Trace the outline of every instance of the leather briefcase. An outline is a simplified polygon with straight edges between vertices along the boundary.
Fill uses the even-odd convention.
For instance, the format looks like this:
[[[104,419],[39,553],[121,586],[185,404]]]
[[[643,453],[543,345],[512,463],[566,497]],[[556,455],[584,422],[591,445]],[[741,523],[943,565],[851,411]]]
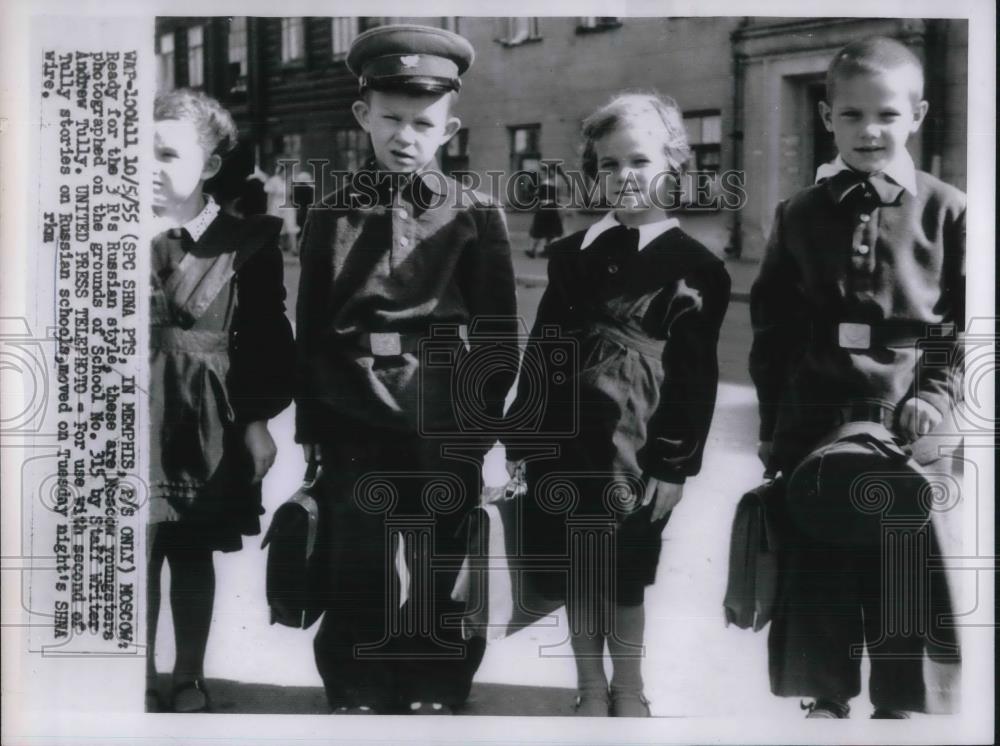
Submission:
[[[318,463],[310,463],[300,488],[277,509],[262,543],[262,548],[268,548],[266,571],[266,595],[271,613],[271,622],[302,629],[310,627],[323,613],[322,594],[324,568],[319,549],[320,511],[318,486],[323,471]]]

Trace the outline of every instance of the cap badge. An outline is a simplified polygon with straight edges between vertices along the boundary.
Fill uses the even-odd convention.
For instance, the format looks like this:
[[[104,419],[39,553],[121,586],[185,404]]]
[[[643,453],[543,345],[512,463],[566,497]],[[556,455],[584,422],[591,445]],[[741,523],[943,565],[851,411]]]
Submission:
[[[420,61],[420,55],[408,55],[400,57],[400,61],[403,67],[408,68],[414,68],[418,66]]]

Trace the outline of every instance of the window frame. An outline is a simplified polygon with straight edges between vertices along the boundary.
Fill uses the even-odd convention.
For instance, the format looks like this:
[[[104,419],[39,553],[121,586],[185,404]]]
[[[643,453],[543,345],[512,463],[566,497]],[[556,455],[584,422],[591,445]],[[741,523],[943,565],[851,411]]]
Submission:
[[[304,67],[306,63],[306,44],[307,40],[306,25],[306,17],[279,17],[279,59],[281,67],[288,68]],[[292,57],[286,56],[286,40],[292,38],[291,32],[295,21],[294,28],[298,28],[299,45],[298,56]]]
[[[525,169],[524,163],[527,158],[534,158],[539,165],[542,159],[541,148],[541,123],[526,123],[508,126],[509,152],[509,162],[511,169],[511,174],[521,171],[538,169]],[[520,151],[515,149],[518,131],[533,132],[533,141],[534,149],[527,149]]]
[[[158,35],[156,40],[157,72],[157,84],[158,90],[170,91],[174,89],[177,83],[176,64],[176,30]],[[162,51],[166,39],[171,43],[169,52]]]
[[[246,91],[249,71],[249,18],[244,16],[235,16],[230,19],[227,31],[226,44],[226,68],[227,82],[230,92],[241,92]],[[233,60],[233,39],[242,36],[242,47],[236,47],[237,50],[242,49],[241,59]],[[243,28],[234,33],[234,27],[239,20]],[[234,74],[233,64],[239,65],[238,71]]]

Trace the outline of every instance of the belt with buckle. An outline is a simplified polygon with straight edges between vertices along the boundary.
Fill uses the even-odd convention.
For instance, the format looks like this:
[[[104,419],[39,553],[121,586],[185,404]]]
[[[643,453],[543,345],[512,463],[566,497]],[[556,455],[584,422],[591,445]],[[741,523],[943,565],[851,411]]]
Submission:
[[[910,347],[924,341],[942,341],[954,339],[956,331],[953,323],[940,324],[912,321],[887,321],[875,324],[852,322],[843,322],[836,325],[837,342],[839,347],[848,350],[865,350],[875,348]]]
[[[356,339],[357,345],[377,357],[399,356],[408,353],[415,353],[423,336],[414,334],[403,334],[396,332],[371,332],[359,334]]]

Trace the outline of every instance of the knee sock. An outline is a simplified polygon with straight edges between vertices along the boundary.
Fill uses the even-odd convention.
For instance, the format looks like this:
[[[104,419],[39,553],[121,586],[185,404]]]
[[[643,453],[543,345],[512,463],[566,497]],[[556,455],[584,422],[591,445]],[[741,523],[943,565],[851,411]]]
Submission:
[[[643,654],[644,622],[644,606],[640,604],[635,606],[614,605],[614,624],[608,638],[608,646],[613,665],[613,674],[611,684],[612,692],[642,693],[643,687],[641,667]]]
[[[572,646],[575,656],[578,680],[578,688],[579,692],[599,693],[607,693],[608,684],[604,669],[604,652],[605,636],[598,621],[590,617],[595,610],[575,608],[578,604],[567,604]]]
[[[204,677],[203,665],[212,618],[215,584],[215,577],[211,551],[174,548],[167,555],[171,573],[170,597],[176,644],[176,658],[174,670],[174,684],[190,681]]]

